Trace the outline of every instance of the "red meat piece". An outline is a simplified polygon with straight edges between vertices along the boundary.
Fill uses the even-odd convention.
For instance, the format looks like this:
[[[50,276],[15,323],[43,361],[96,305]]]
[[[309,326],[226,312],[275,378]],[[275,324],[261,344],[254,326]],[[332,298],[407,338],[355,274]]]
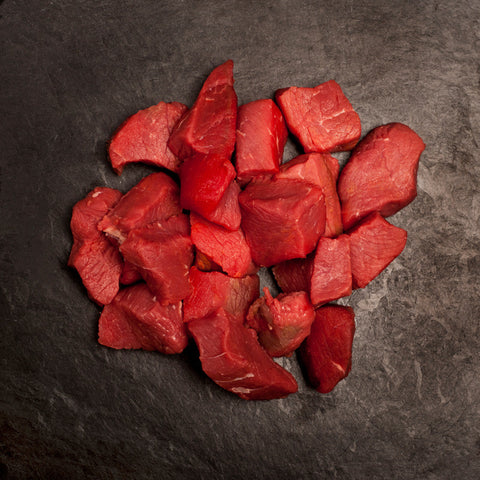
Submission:
[[[280,294],[276,298],[272,297],[267,287],[264,287],[264,296],[255,301],[251,306],[246,319],[246,324],[258,332],[259,342],[271,357],[290,356],[310,333],[311,325],[315,317],[314,310],[306,292],[295,292],[287,294]]]
[[[192,242],[196,248],[221,267],[223,271],[232,277],[242,277],[250,273],[255,273],[256,269],[251,257],[251,253],[242,230],[230,231],[220,226],[214,224],[193,213],[190,216]]]
[[[266,400],[285,397],[299,389],[293,376],[287,371],[274,362],[260,345],[255,331],[245,327],[222,309],[220,310],[208,317],[191,321],[187,326],[198,347],[203,370],[216,384],[246,400]]]
[[[143,282],[121,290],[110,305],[105,306],[99,320],[99,343],[106,346],[117,349],[133,349],[156,350],[166,354],[173,354],[182,352],[187,345],[188,341],[187,331],[182,319],[182,307],[181,302],[169,305],[161,305]]]
[[[299,349],[301,359],[304,363],[309,381],[320,393],[328,393],[335,387],[337,383],[348,375],[351,369],[352,344],[355,331],[354,313],[352,308],[338,305],[328,305],[316,310],[315,319],[311,328],[311,332]]]
[[[242,214],[242,227],[254,261],[259,266],[270,266],[292,258],[303,258],[314,249],[320,235],[324,233],[325,223],[325,206],[322,192],[320,188],[307,182],[287,179],[269,179],[261,182],[251,182],[239,196],[240,205]]]
[[[98,228],[121,244],[127,236],[130,230],[151,223],[163,220],[171,216],[181,214],[181,209],[179,201],[179,186],[166,173],[158,172],[145,177],[121,198],[117,205],[99,222]]]
[[[281,290],[285,293],[289,293],[299,291],[310,291],[310,281],[313,264],[313,256],[315,252],[311,252],[306,258],[289,260],[273,266],[272,271],[276,281]]]
[[[242,278],[233,278],[219,272],[203,272],[193,266],[190,271],[190,281],[192,288],[192,293],[184,300],[184,321],[188,322],[194,319],[201,318],[211,315],[220,308],[222,308],[236,319],[243,323],[249,307],[259,297],[259,279],[257,275],[248,275]]]
[[[231,231],[238,230],[241,224],[241,214],[238,197],[241,190],[236,181],[232,181],[221,198],[219,203],[213,212],[208,215],[208,220],[215,224],[220,225]]]
[[[401,228],[391,224],[378,213],[374,212],[367,217],[354,228],[348,232],[350,238],[351,258],[351,266],[353,282],[353,288],[363,288],[384,270],[403,250],[406,244],[407,238],[407,232]]]
[[[117,174],[121,174],[125,165],[134,162],[141,162],[166,168],[177,173],[180,162],[167,146],[168,139],[175,125],[188,108],[183,104],[176,102],[167,103],[161,102],[156,105],[140,111],[130,117],[121,125],[112,138],[109,147],[109,155],[112,166]]]
[[[67,265],[76,269],[80,276],[90,298],[98,304],[103,305],[110,303],[119,290],[119,281],[123,263],[117,248],[97,228],[98,221],[118,202],[122,195],[118,190],[102,187],[97,187],[74,206],[70,225],[73,237],[73,244]]]
[[[360,119],[340,87],[333,79],[313,88],[304,88],[294,87],[278,90],[274,96],[282,111],[288,128],[299,140],[306,152],[333,152],[351,150],[359,140],[361,133]]]
[[[130,285],[142,279],[142,277],[134,265],[127,261],[124,261],[122,272],[120,278],[120,283],[124,285]]]
[[[282,114],[273,101],[269,99],[261,99],[240,106],[238,110],[235,162],[238,180],[241,185],[248,183],[255,175],[272,174],[278,172],[288,134]]]
[[[193,248],[190,237],[188,215],[180,215],[171,217],[164,221],[150,224],[131,230],[127,238],[120,247],[120,251],[126,260],[134,265],[158,300],[161,304],[169,304],[178,302],[188,296],[191,290],[188,278],[189,269],[193,262]]]
[[[220,265],[216,264],[213,260],[203,253],[196,248],[195,251],[195,259],[194,266],[200,270],[206,272],[214,271],[221,272],[223,271]]]
[[[233,87],[234,82],[233,75],[233,62],[229,60],[213,70],[206,80],[193,106],[182,118],[175,127],[168,142],[168,146],[177,157],[184,159],[198,154],[205,155],[216,154],[228,159],[234,151],[237,110],[237,97]]]
[[[419,158],[425,147],[424,143],[418,135],[408,127],[399,123],[391,123],[373,129],[358,145],[342,171],[338,183],[338,192],[342,206],[342,217],[345,230],[349,229],[371,212],[378,211],[385,217],[392,215],[410,203],[416,196],[416,181]]]
[[[325,201],[326,217],[325,231],[322,236],[331,237],[335,237],[341,234],[343,230],[341,215],[341,208],[339,199],[336,188],[336,179],[338,175],[339,167],[338,160],[327,154],[315,153],[301,155],[282,165],[276,178],[283,178],[300,179],[309,182],[318,186],[322,189]]]

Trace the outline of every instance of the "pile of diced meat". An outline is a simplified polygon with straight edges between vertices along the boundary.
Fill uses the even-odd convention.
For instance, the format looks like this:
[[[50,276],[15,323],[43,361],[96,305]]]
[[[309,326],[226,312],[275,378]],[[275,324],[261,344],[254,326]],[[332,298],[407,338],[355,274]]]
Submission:
[[[203,370],[217,385],[245,399],[279,399],[297,391],[297,381],[273,359],[290,355],[297,350],[310,384],[321,393],[330,392],[350,371],[355,322],[352,308],[330,303],[351,294],[352,289],[364,288],[403,251],[408,233],[385,220],[415,199],[417,165],[425,144],[407,125],[394,123],[376,127],[361,140],[360,119],[338,84],[332,80],[312,88],[291,87],[276,91],[275,100],[261,99],[237,107],[232,60],[212,70],[191,109],[180,103],[160,103],[130,116],[115,133],[108,147],[113,168],[119,175],[128,163],[143,162],[160,167],[125,194],[107,187],[96,188],[74,206],[71,224],[74,241],[68,264],[77,270],[91,299],[103,307],[99,322],[99,343],[117,349],[144,349],[170,354],[181,353],[192,338],[197,345]],[[258,269],[270,267],[282,293],[274,298],[267,287],[260,296]],[[305,153],[282,164],[283,152],[289,133],[295,137]],[[354,150],[342,172],[332,152]]]

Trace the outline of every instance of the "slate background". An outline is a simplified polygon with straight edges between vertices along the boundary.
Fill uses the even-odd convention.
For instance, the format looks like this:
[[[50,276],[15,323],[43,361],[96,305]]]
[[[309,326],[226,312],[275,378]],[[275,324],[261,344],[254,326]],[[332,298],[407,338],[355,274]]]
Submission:
[[[480,478],[480,345],[479,337],[480,235],[480,3],[468,1],[302,1],[84,0],[46,1],[6,0],[0,4],[1,65],[0,276],[0,479],[249,479],[473,479]],[[117,178],[106,160],[106,140],[126,117],[161,100],[192,103],[210,69],[232,57],[235,63],[236,90],[241,103],[272,95],[276,88],[293,85],[313,86],[332,78],[338,81],[360,115],[364,134],[374,126],[393,121],[406,123],[419,133],[427,145],[419,166],[417,200],[392,218],[392,222],[409,230],[407,249],[379,278],[344,302],[355,308],[357,326],[351,375],[330,394],[321,396],[305,384],[294,358],[282,362],[299,379],[299,393],[275,402],[245,402],[217,387],[202,375],[194,347],[173,358],[153,353],[112,351],[96,344],[96,323],[100,310],[88,300],[77,276],[65,266],[72,241],[68,227],[72,205],[98,184],[126,190],[152,169],[132,166]],[[288,145],[286,159],[296,154],[295,145]]]

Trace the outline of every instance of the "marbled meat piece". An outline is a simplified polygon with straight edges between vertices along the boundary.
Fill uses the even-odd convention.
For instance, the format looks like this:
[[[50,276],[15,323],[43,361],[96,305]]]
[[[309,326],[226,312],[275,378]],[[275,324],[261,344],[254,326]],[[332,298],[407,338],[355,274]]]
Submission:
[[[179,198],[179,188],[175,181],[162,171],[148,175],[144,178],[121,198],[117,205],[99,222],[98,228],[114,239],[120,244],[125,240],[130,230],[155,222],[164,220],[171,216],[180,214],[181,210]]]
[[[122,289],[110,305],[105,306],[100,317],[98,335],[100,344],[117,349],[134,349],[155,350],[167,354],[181,353],[187,345],[188,341],[187,330],[182,319],[182,302],[168,305],[161,305],[145,284],[141,283],[136,285]]]
[[[288,134],[282,114],[276,104],[270,99],[260,99],[240,106],[238,110],[237,123],[235,161],[238,182],[243,186],[255,176],[273,174],[279,171],[279,166],[281,162]]]
[[[377,210],[384,218],[392,215],[407,205],[415,198],[417,193],[416,186],[418,163],[425,146],[420,137],[411,129],[405,125],[398,123],[391,123],[373,129],[356,147],[340,175],[338,183],[338,192],[342,206],[342,218],[345,230],[351,229],[358,221]]]
[[[174,172],[178,172],[180,161],[168,148],[167,143],[174,126],[188,109],[186,105],[178,102],[165,103],[161,102],[156,105],[139,111],[127,119],[114,134],[109,145],[109,157],[113,168],[117,174],[121,174],[125,165],[131,163],[140,162],[163,167]]]
[[[267,400],[285,397],[298,390],[298,386],[293,376],[274,361],[259,344],[256,332],[252,329],[247,328],[222,309],[207,317],[190,321],[188,327],[198,347],[203,371],[218,385],[246,400]]]
[[[300,357],[305,367],[308,379],[312,386],[321,393],[327,393],[333,390],[337,383],[348,375],[351,369],[352,347],[355,330],[354,312],[352,308],[338,305],[326,305],[316,310],[315,319],[311,327],[311,332],[299,349]]]
[[[156,222],[131,230],[127,238],[119,247],[124,259],[134,265],[143,278],[154,295],[161,304],[172,304],[184,299],[190,294],[191,288],[188,278],[189,270],[194,258],[193,247],[190,236],[190,229],[188,215],[181,214],[160,222]]]
[[[406,244],[407,238],[407,232],[403,229],[391,224],[381,216],[378,212],[374,212],[359,223],[353,229],[348,232],[350,238],[351,264],[353,288],[363,288],[384,270],[403,250]]]
[[[333,79],[313,88],[292,87],[279,90],[275,93],[275,98],[284,116],[288,129],[298,138],[306,153],[315,152],[334,152],[351,150],[359,140],[361,133],[360,119],[338,84]]]
[[[294,292],[286,294],[280,294],[274,299],[266,286],[263,295],[252,304],[247,315],[246,324],[258,333],[259,342],[271,357],[290,356],[310,333],[310,329],[315,317],[314,309],[306,292]]]

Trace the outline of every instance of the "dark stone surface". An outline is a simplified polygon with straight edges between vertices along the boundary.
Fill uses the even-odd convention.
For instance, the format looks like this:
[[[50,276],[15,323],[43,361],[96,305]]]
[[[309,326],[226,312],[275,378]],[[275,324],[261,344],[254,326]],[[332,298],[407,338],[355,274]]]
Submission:
[[[79,0],[49,1],[5,0],[0,7],[1,63],[0,294],[0,479],[208,479],[283,478],[396,479],[480,479],[480,276],[480,3],[473,1],[285,1]],[[107,162],[105,144],[113,131],[127,116],[160,100],[192,103],[207,73],[230,57],[235,61],[236,89],[241,103],[272,95],[276,88],[293,85],[312,86],[332,78],[338,81],[360,115],[364,134],[374,126],[393,121],[404,122],[418,132],[427,145],[418,170],[418,198],[391,220],[410,232],[406,250],[377,280],[345,301],[355,309],[357,326],[351,375],[330,394],[321,396],[304,383],[294,357],[282,362],[299,379],[299,393],[275,402],[245,402],[217,387],[202,375],[194,347],[174,358],[153,353],[106,350],[95,342],[99,309],[89,301],[77,276],[65,266],[71,244],[69,221],[72,205],[97,184],[126,190],[151,169],[131,166],[118,178]],[[296,154],[293,143],[285,156]]]

